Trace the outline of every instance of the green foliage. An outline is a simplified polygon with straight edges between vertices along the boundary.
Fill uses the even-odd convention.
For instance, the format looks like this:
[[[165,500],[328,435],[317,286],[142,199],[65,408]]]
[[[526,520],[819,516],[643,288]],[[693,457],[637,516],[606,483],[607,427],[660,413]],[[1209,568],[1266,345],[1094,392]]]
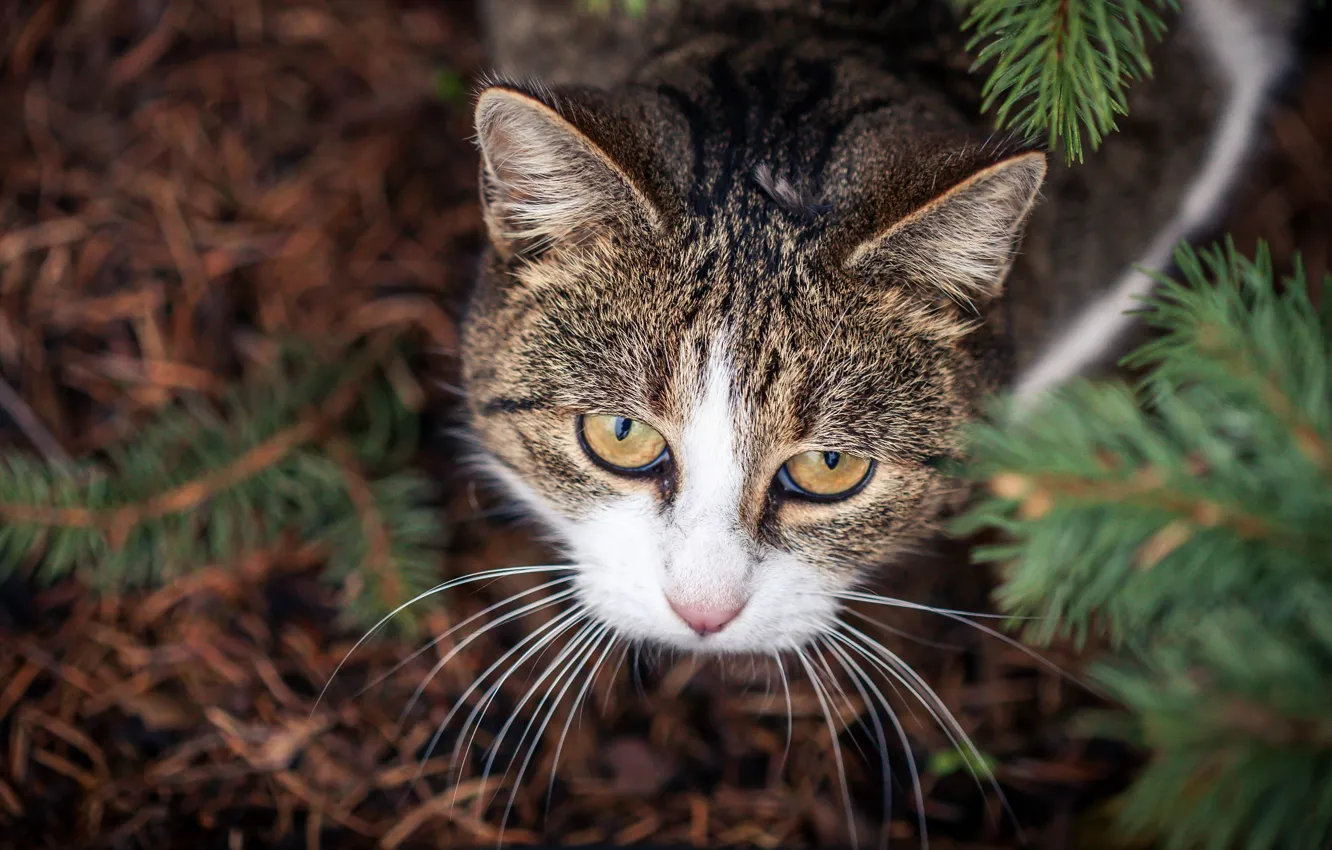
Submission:
[[[1122,822],[1134,833],[1160,837],[1167,848],[1322,848],[1332,842],[1332,309],[1315,309],[1302,272],[1277,287],[1265,249],[1251,262],[1229,246],[1201,253],[1185,248],[1176,255],[1182,280],[1163,280],[1145,315],[1160,335],[1127,360],[1148,372],[1136,389],[1117,384],[1077,385],[1044,404],[1037,414],[982,426],[972,433],[969,473],[988,485],[992,495],[961,521],[959,531],[1000,528],[1011,541],[982,549],[979,557],[1004,562],[1003,608],[1025,620],[1028,638],[1044,642],[1059,635],[1107,637],[1120,646],[1121,660],[1094,671],[1101,682],[1130,712],[1100,726],[1151,748],[1154,758],[1123,801]]]
[[[967,748],[957,747],[949,749],[940,748],[930,753],[926,769],[928,775],[938,778],[945,777],[965,770],[972,775],[985,777],[993,776],[999,762],[993,757],[980,751],[974,753]]]
[[[433,88],[435,97],[443,102],[455,105],[465,103],[468,90],[463,77],[457,70],[443,66],[436,71],[433,81]]]
[[[142,429],[127,443],[69,470],[19,453],[0,459],[0,575],[27,568],[47,583],[75,574],[95,589],[161,585],[210,563],[230,567],[243,553],[277,545],[284,534],[294,533],[326,552],[325,578],[346,591],[342,600],[354,622],[369,623],[434,584],[439,574],[439,553],[444,534],[437,512],[428,507],[429,487],[420,474],[404,469],[415,443],[415,420],[393,393],[369,349],[352,361],[321,368],[308,353],[288,352],[281,361],[239,383],[216,403],[200,398],[184,398]]]
[[[655,2],[660,3],[669,1],[667,0],[580,0],[584,9],[594,13],[606,14],[616,8],[631,16],[641,16],[647,11],[649,4]]]
[[[1116,117],[1126,114],[1128,83],[1152,75],[1147,53],[1148,39],[1159,39],[1166,28],[1161,14],[1174,0],[974,0],[963,27],[973,33],[967,49],[978,50],[973,70],[992,65],[984,89],[983,109],[994,112],[998,125],[1032,137],[1046,135],[1052,149],[1062,145],[1069,162],[1083,160],[1084,142],[1094,150],[1115,127]]]

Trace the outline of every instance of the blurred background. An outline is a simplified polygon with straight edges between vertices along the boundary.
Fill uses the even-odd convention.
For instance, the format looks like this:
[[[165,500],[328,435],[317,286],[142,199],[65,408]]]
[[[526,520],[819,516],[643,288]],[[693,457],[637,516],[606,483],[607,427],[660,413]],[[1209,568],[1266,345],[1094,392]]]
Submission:
[[[173,406],[205,404],[274,362],[293,339],[328,364],[382,343],[381,371],[395,404],[420,434],[404,463],[428,474],[443,536],[423,568],[429,580],[494,567],[551,562],[529,529],[471,485],[456,467],[455,319],[481,244],[469,110],[474,78],[486,69],[471,3],[374,0],[7,0],[0,19],[0,449],[54,466],[112,454]],[[808,684],[793,681],[788,699],[766,668],[631,655],[596,679],[574,724],[557,715],[525,772],[482,782],[483,753],[510,715],[531,716],[518,705],[528,680],[516,675],[484,717],[468,764],[451,764],[452,734],[428,752],[436,728],[479,675],[532,626],[529,620],[488,631],[432,678],[402,723],[398,718],[433,667],[467,630],[392,671],[432,636],[539,580],[517,577],[455,592],[406,630],[369,642],[343,667],[316,711],[315,699],[366,623],[343,614],[391,581],[369,588],[354,569],[330,580],[328,547],[286,533],[136,588],[81,572],[75,580],[43,581],[41,561],[10,556],[0,587],[0,848],[456,847],[513,843],[795,847],[911,839],[918,824],[900,745],[893,748],[893,814],[886,818],[876,741],[856,719],[872,709],[849,697],[838,706],[838,738],[855,812],[848,826],[829,724]],[[997,774],[1010,810],[971,780],[966,763],[924,711],[902,712],[919,768],[932,847],[1109,847],[1100,825],[1138,760],[1133,752],[1072,734],[1068,719],[1092,698],[1018,650],[961,626],[933,627],[928,646],[907,647]],[[1263,238],[1286,269],[1298,250],[1311,273],[1327,271],[1332,230],[1332,14],[1324,7],[1302,29],[1304,55],[1267,124],[1265,146],[1223,226],[1247,250]],[[205,510],[227,473],[219,468],[171,491]],[[354,508],[372,540],[375,517],[348,484]],[[511,740],[499,762],[528,751]],[[1074,670],[1080,660],[1056,653],[1053,660]],[[557,732],[569,729],[555,766]],[[0,497],[0,523],[15,516]]]

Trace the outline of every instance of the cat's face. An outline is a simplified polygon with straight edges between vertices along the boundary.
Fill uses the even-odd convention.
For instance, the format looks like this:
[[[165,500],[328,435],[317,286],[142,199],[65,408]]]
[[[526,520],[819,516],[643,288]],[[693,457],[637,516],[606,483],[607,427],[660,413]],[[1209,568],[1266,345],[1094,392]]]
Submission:
[[[580,601],[623,636],[699,651],[768,652],[802,645],[833,622],[841,594],[936,531],[940,514],[958,499],[959,489],[936,469],[938,460],[956,453],[956,427],[971,416],[988,377],[975,315],[948,299],[991,297],[1044,170],[1040,156],[1013,157],[977,171],[932,204],[869,226],[860,239],[831,223],[855,218],[803,205],[795,187],[761,168],[740,174],[716,204],[690,203],[650,173],[651,143],[608,127],[608,115],[563,106],[563,115],[533,94],[493,87],[477,107],[491,250],[467,323],[463,349],[473,429],[484,451],[485,466],[554,531],[576,567]]]

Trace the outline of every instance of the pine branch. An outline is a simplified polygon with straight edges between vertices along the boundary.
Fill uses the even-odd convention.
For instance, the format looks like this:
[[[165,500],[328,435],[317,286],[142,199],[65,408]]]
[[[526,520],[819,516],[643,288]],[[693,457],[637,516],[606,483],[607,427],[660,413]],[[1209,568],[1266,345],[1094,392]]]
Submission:
[[[1046,135],[1051,148],[1063,146],[1068,162],[1084,159],[1084,141],[1093,151],[1116,126],[1116,118],[1127,113],[1127,87],[1131,81],[1151,76],[1152,69],[1147,53],[1148,39],[1160,39],[1166,29],[1162,14],[1175,0],[974,0],[962,27],[973,33],[967,49],[978,50],[973,71],[992,65],[983,92],[983,110],[994,112],[998,125],[1031,137]]]
[[[1005,563],[1000,602],[1012,614],[1040,617],[1027,623],[1027,637],[1043,642],[1059,634],[1107,636],[1123,648],[1120,662],[1098,668],[1096,676],[1130,711],[1099,726],[1153,750],[1152,762],[1125,797],[1121,820],[1132,832],[1163,839],[1166,848],[1321,848],[1332,842],[1332,470],[1332,309],[1315,309],[1302,271],[1278,287],[1265,249],[1250,261],[1229,245],[1200,253],[1184,247],[1176,256],[1181,280],[1163,279],[1145,314],[1160,335],[1126,361],[1150,371],[1137,388],[1111,384],[1075,386],[1045,404],[1036,416],[978,427],[971,435],[969,474],[986,483],[992,495],[958,523],[960,532],[999,528],[1011,539],[978,555]]]
[[[275,544],[283,533],[295,530],[330,553],[325,575],[347,591],[348,611],[357,622],[371,622],[429,587],[437,576],[442,527],[428,506],[429,489],[419,475],[400,470],[411,419],[392,393],[380,369],[384,346],[368,347],[339,368],[320,368],[307,353],[289,352],[276,367],[239,383],[216,408],[197,400],[170,408],[128,443],[108,451],[106,458],[72,467],[46,464],[23,454],[0,459],[0,574],[30,567],[45,582],[76,574],[98,589],[159,584],[211,563],[234,563],[243,552]]]

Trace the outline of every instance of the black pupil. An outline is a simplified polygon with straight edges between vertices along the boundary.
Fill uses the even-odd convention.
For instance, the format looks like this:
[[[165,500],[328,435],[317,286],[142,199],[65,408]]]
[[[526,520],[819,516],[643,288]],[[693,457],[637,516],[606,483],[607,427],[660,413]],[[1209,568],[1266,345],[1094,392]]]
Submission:
[[[831,451],[827,451],[823,453],[823,459],[825,464],[829,470],[835,470],[840,461],[840,453]]]
[[[633,420],[623,417],[617,417],[614,424],[616,437],[618,441],[622,441],[626,439],[632,429],[633,424]]]

